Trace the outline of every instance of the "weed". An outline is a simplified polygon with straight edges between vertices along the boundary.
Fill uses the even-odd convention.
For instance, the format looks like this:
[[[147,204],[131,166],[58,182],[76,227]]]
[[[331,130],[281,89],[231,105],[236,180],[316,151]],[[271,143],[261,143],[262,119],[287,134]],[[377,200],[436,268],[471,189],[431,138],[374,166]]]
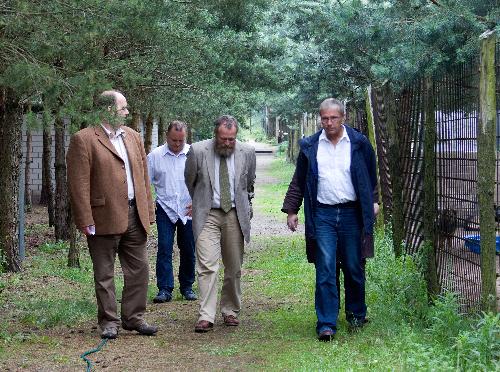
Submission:
[[[493,314],[490,313],[482,315],[476,323],[468,330],[461,330],[455,342],[454,348],[456,352],[457,369],[462,371],[471,370],[479,370],[483,371],[490,370],[500,370],[500,314]]]
[[[40,251],[44,253],[51,254],[56,254],[62,252],[66,252],[68,249],[68,242],[64,241],[60,241],[53,243],[54,242],[46,243],[42,244],[39,248]]]

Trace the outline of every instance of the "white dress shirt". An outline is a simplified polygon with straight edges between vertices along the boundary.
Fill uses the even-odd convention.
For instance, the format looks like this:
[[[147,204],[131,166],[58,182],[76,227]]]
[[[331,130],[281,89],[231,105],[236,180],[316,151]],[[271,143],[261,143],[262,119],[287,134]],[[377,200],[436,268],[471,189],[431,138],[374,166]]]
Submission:
[[[215,152],[215,159],[214,164],[215,162],[214,177],[214,186],[213,191],[214,189],[212,208],[220,208],[220,193],[219,178],[220,160],[226,160],[228,171],[230,185],[231,201],[232,207],[235,207],[234,188],[235,169],[234,166],[234,151],[229,158],[225,158],[221,157]]]
[[[191,199],[185,183],[184,174],[186,155],[190,147],[187,143],[179,154],[174,154],[168,147],[168,143],[156,148],[147,156],[148,162],[148,170],[151,183],[154,185],[156,194],[156,201],[166,213],[172,223],[176,223],[180,219],[184,225],[191,217],[186,216],[186,212],[187,206],[191,204]]]
[[[318,186],[317,199],[320,203],[332,205],[353,201],[357,199],[352,182],[350,169],[351,161],[351,143],[344,126],[342,126],[343,134],[337,144],[333,145],[331,141],[327,138],[325,131],[323,130],[319,138],[317,157],[318,167]]]
[[[128,199],[130,200],[134,199],[135,195],[131,169],[127,151],[124,143],[123,139],[126,135],[126,133],[121,127],[116,130],[115,133],[112,132],[102,125],[101,125],[105,132],[108,136],[115,149],[124,162],[126,174],[128,194]]]

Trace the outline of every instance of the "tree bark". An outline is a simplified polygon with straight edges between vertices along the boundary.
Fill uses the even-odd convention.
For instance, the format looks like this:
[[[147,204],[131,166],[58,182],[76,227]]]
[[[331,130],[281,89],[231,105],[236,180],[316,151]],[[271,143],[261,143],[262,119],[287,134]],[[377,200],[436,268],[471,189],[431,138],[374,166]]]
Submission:
[[[80,268],[79,251],[77,243],[77,230],[72,218],[71,213],[69,214],[70,222],[69,220],[70,228],[70,247],[68,253],[68,267],[76,268]]]
[[[496,268],[495,261],[496,239],[495,227],[494,202],[496,155],[496,102],[495,49],[496,36],[493,31],[481,36],[479,100],[480,106],[480,112],[477,130],[478,145],[477,156],[478,165],[477,190],[479,202],[480,242],[481,274],[481,307],[483,311],[497,312],[496,296]]]
[[[5,270],[15,272],[20,271],[21,267],[19,252],[19,238],[18,234],[19,220],[19,208],[18,201],[20,168],[22,156],[21,146],[22,142],[22,127],[20,122],[21,114],[20,107],[12,91],[0,86],[0,202],[0,241],[0,264]]]
[[[138,132],[139,132],[140,116],[140,112],[138,111],[134,111],[133,113],[132,111],[132,116],[129,127]]]
[[[378,158],[379,149],[377,148],[376,133],[375,122],[374,124],[373,106],[371,98],[372,96],[372,89],[370,85],[365,92],[365,97],[367,125],[367,132],[368,138],[373,148],[376,155],[377,165],[376,169],[377,177],[377,186],[379,198],[378,200],[374,200],[374,202],[380,203],[380,207],[379,212],[376,218],[376,226],[380,228],[384,227],[384,205],[380,202],[382,193],[381,192],[381,187],[379,169],[378,162],[379,156]]]
[[[165,128],[163,116],[160,116],[158,122],[157,130],[158,136],[158,146],[162,145],[164,143],[165,139],[165,132],[164,134]]]
[[[51,128],[50,124],[44,116],[43,131],[43,143],[42,166],[42,186],[40,198],[40,205],[46,205],[48,210],[49,222],[50,227],[54,226],[54,203],[52,179],[51,168],[51,149],[52,143],[51,132]]]
[[[69,204],[67,187],[66,176],[65,147],[65,123],[57,114],[55,121],[55,171],[56,191],[54,216],[55,236],[56,240],[68,240],[70,236],[69,209]]]
[[[25,170],[25,194],[24,192],[25,200],[25,210],[30,211],[32,207],[31,188],[30,189],[31,178],[31,174],[32,152],[32,136],[31,131],[28,127],[26,130],[26,147]]]
[[[440,293],[440,288],[438,280],[436,257],[436,251],[438,243],[436,228],[437,214],[436,216],[437,205],[436,194],[437,196],[436,183],[436,151],[435,153],[437,135],[435,117],[434,83],[430,77],[426,77],[424,81],[424,95],[422,111],[424,119],[424,179],[423,186],[424,216],[423,223],[424,237],[425,271],[424,273],[427,284],[427,291],[430,300],[434,300]]]
[[[149,112],[145,123],[144,144],[146,154],[149,154],[151,150],[152,143],[153,123],[153,116],[151,112]]]
[[[386,113],[387,126],[388,130],[388,143],[389,169],[392,187],[392,217],[393,239],[393,248],[396,256],[399,257],[402,253],[402,246],[404,239],[404,225],[403,202],[403,176],[401,167],[400,140],[400,132],[396,118],[395,103],[394,95],[388,82],[382,88]]]

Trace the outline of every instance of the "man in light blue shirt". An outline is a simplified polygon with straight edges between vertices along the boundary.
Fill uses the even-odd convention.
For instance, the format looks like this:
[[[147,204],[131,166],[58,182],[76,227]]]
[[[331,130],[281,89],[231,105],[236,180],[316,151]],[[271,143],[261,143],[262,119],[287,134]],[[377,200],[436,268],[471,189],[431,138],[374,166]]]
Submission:
[[[187,125],[180,121],[172,121],[169,125],[166,132],[166,143],[153,150],[148,156],[148,170],[151,182],[155,186],[156,196],[156,218],[158,234],[158,250],[156,264],[157,285],[159,290],[158,295],[153,299],[153,303],[162,303],[171,301],[174,287],[174,281],[172,259],[174,235],[177,230],[177,243],[180,253],[179,282],[181,295],[187,300],[194,300],[198,298],[191,288],[195,278],[195,247],[192,229],[191,210],[191,199],[184,180],[184,171],[187,153],[190,146],[185,143],[187,131]]]

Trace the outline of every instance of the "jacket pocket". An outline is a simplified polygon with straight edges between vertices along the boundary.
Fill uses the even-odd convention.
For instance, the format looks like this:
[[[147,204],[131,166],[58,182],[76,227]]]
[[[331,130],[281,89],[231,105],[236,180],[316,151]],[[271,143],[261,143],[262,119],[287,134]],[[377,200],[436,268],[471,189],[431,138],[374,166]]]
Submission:
[[[105,197],[99,197],[97,198],[92,198],[90,203],[92,208],[93,207],[101,206],[105,205]]]

